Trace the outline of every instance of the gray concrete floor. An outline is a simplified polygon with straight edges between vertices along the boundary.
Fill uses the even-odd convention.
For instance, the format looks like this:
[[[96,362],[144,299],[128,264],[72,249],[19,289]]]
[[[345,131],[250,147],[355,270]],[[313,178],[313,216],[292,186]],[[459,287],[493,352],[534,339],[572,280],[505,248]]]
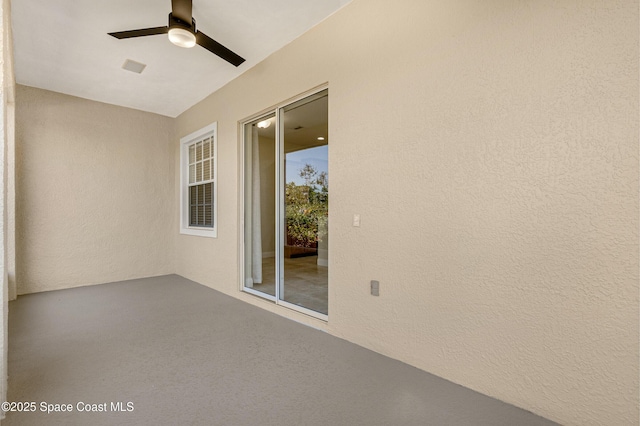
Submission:
[[[518,426],[555,424],[533,414],[472,391],[345,341],[265,311],[178,276],[173,275],[21,296],[9,305],[9,401],[36,403],[36,412],[9,412],[1,425],[310,425],[465,425]],[[42,412],[43,404],[71,404],[73,412]],[[78,412],[92,403],[94,409],[106,408],[104,412]],[[121,412],[111,410],[120,404]]]

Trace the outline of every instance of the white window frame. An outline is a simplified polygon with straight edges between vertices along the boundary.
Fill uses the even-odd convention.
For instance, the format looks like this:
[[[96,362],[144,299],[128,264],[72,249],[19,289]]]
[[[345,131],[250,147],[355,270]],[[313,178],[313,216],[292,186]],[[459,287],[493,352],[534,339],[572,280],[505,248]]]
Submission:
[[[199,236],[204,237],[217,238],[218,220],[218,195],[217,164],[218,154],[217,121],[207,126],[181,138],[180,145],[180,234]],[[190,145],[199,142],[211,136],[213,143],[213,201],[212,205],[213,227],[207,227],[189,226],[189,220],[189,159],[188,150]]]

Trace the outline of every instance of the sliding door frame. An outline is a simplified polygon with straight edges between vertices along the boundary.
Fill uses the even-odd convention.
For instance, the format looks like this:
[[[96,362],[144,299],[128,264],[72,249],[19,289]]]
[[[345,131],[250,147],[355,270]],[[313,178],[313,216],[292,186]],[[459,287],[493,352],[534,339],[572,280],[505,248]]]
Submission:
[[[244,119],[238,122],[239,131],[239,200],[239,290],[274,302],[278,305],[327,322],[329,316],[286,301],[280,297],[284,289],[284,251],[285,209],[285,158],[283,138],[284,132],[284,123],[282,119],[284,108],[294,103],[328,89],[328,83],[317,87]],[[246,190],[245,181],[246,154],[245,149],[245,125],[275,113],[276,147],[276,170],[275,175],[276,189],[276,239],[275,296],[264,293],[245,286],[245,264],[247,260],[245,256],[245,195]]]

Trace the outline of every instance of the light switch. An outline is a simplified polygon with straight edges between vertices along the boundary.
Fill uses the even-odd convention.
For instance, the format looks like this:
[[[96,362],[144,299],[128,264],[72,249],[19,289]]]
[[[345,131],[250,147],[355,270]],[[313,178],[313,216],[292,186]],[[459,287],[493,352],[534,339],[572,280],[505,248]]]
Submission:
[[[354,214],[353,217],[353,226],[356,227],[360,227],[360,215],[358,214]]]

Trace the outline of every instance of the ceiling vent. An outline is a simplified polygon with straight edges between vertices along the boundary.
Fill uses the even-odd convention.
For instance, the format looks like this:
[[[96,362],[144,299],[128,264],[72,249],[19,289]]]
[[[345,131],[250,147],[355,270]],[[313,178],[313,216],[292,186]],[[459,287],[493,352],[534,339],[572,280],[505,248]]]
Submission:
[[[124,63],[122,67],[124,69],[139,74],[145,69],[146,65],[129,59],[127,59]]]

